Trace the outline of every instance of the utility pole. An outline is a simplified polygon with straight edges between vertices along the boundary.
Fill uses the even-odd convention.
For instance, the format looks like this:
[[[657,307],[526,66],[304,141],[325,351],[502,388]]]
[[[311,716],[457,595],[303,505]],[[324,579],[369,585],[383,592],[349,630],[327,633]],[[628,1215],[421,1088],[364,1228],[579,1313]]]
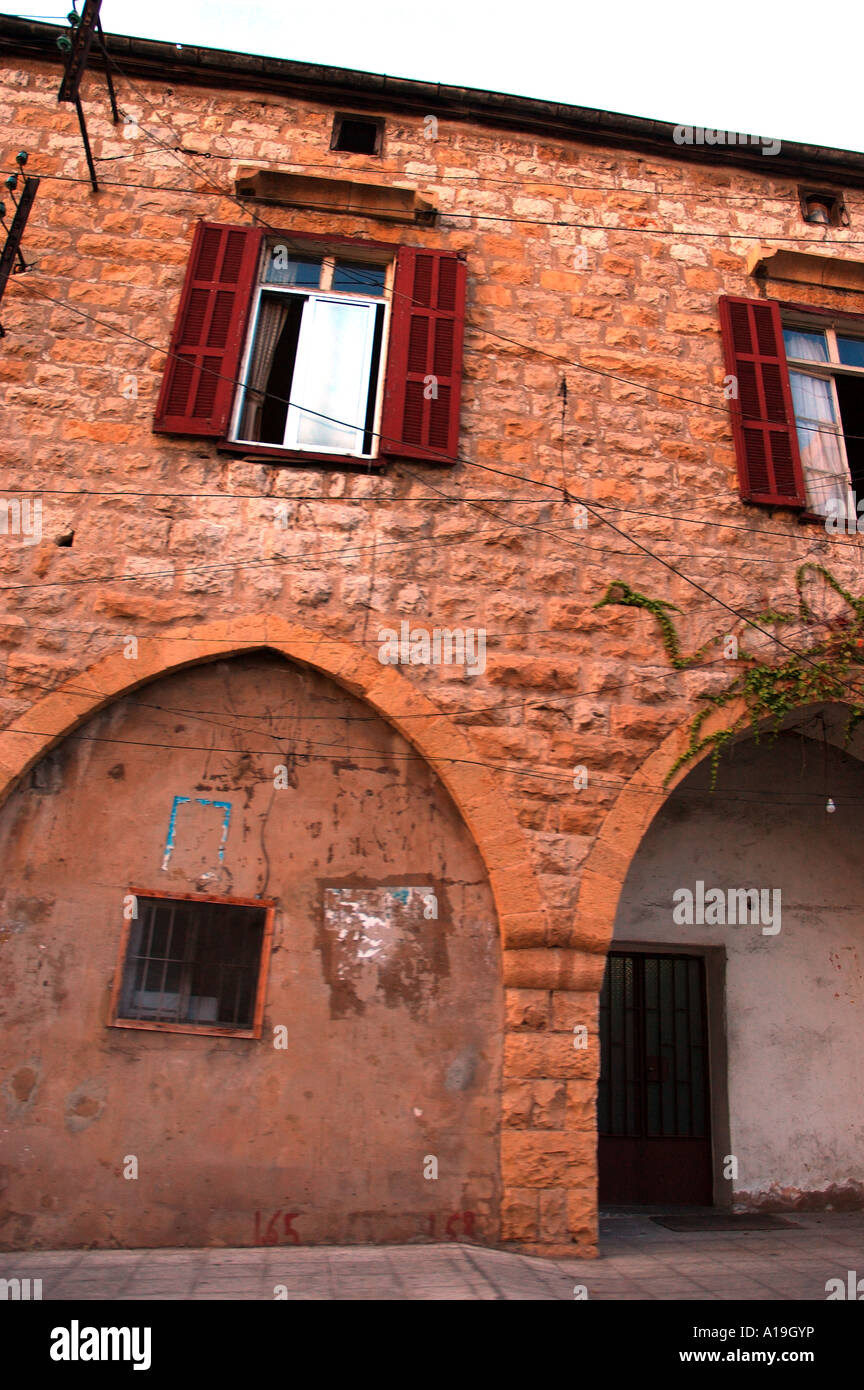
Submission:
[[[57,44],[67,55],[65,71],[58,94],[58,101],[74,103],[78,119],[93,192],[98,192],[98,181],[80,97],[80,84],[87,66],[93,39],[97,38],[105,59],[105,69],[113,120],[115,124],[120,120],[100,19],[101,0],[86,0],[80,17],[73,11],[68,15],[73,35],[61,35]]]
[[[16,258],[19,272],[28,269],[21,250],[21,244],[24,232],[40,181],[38,177],[24,175],[24,182],[20,196],[16,201],[15,196],[19,175],[15,173],[7,177],[5,184],[15,204],[15,212],[11,225],[7,229],[5,221],[5,205],[0,201],[0,223],[6,232],[6,239],[0,255],[0,304],[2,299],[9,276],[15,268]],[[16,162],[22,171],[28,159],[27,151],[21,151],[16,156]],[[5,331],[0,323],[0,338],[5,337]]]

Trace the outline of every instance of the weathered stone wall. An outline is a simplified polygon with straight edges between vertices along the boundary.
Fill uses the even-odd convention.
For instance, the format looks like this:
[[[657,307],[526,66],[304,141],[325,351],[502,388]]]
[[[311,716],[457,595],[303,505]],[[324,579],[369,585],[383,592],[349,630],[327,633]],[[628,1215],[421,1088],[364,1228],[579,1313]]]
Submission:
[[[804,226],[793,181],[758,172],[652,158],[441,119],[436,141],[425,140],[423,115],[389,115],[381,160],[329,152],[332,107],[239,91],[118,80],[120,106],[134,122],[112,128],[100,76],[85,79],[85,105],[103,190],[90,193],[74,111],[56,104],[58,68],[32,61],[4,74],[0,109],[6,165],[22,145],[43,180],[25,242],[34,271],[11,284],[3,306],[3,483],[43,498],[43,538],[37,546],[6,536],[0,554],[7,607],[0,632],[5,662],[4,717],[15,728],[47,729],[21,719],[59,680],[91,689],[90,667],[119,657],[128,634],[165,646],[165,666],[194,650],[197,626],[225,617],[249,644],[268,641],[264,612],[299,622],[375,661],[378,628],[401,622],[486,629],[487,670],[470,678],[456,668],[400,668],[405,679],[445,714],[438,744],[445,767],[453,727],[489,775],[468,819],[473,832],[505,807],[520,828],[496,861],[506,1003],[502,1149],[502,1239],[590,1252],[595,1242],[594,1019],[615,903],[628,861],[602,840],[577,910],[583,866],[624,783],[694,713],[706,676],[670,669],[650,614],[594,606],[614,578],[676,604],[684,650],[742,626],[717,600],[750,613],[791,601],[796,564],[817,556],[846,578],[857,574],[856,554],[788,514],[743,507],[738,497],[716,305],[720,293],[759,294],[746,266],[757,237],[804,239],[823,251],[858,235],[856,194],[849,231]],[[451,470],[397,463],[378,476],[238,460],[207,442],[151,434],[152,414],[196,218],[248,223],[253,211],[228,197],[238,165],[256,163],[411,184],[442,210],[435,228],[405,228],[360,218],[264,208],[272,226],[464,250],[469,271],[460,465]],[[768,284],[768,294],[864,310],[864,295]],[[564,491],[611,509],[579,531]],[[20,738],[4,761],[11,777],[27,757]],[[590,1049],[573,1049],[573,1026],[590,1026]],[[574,790],[573,766],[588,768],[589,787]],[[281,499],[291,500],[287,529],[276,515]],[[562,438],[561,374],[569,391]],[[699,590],[640,548],[679,568]],[[211,158],[171,152],[181,144]]]

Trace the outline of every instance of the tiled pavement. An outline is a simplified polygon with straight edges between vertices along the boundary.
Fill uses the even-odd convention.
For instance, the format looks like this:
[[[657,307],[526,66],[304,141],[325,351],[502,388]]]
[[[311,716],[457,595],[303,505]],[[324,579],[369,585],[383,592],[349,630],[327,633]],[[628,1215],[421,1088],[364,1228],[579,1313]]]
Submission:
[[[41,1252],[0,1252],[0,1278],[41,1278],[43,1300],[274,1300],[278,1286],[284,1286],[289,1300],[573,1300],[576,1285],[585,1285],[591,1300],[825,1300],[827,1279],[846,1279],[848,1269],[864,1272],[864,1213],[795,1215],[788,1229],[756,1232],[680,1233],[666,1230],[642,1215],[607,1215],[601,1222],[601,1258],[597,1260],[544,1259],[462,1244],[377,1247],[262,1248],[189,1250],[112,1250]]]

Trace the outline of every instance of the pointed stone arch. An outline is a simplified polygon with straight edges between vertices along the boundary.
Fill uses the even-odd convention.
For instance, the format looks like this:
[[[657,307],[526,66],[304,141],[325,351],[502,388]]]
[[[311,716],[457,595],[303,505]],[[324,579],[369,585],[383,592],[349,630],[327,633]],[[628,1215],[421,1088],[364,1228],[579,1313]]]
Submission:
[[[194,665],[267,649],[321,672],[366,702],[390,724],[427,760],[451,795],[484,861],[497,910],[506,981],[508,949],[545,941],[542,901],[524,834],[499,785],[481,759],[468,734],[393,666],[386,666],[351,643],[275,615],[255,616],[255,625],[261,635],[250,641],[248,617],[175,629],[157,636],[138,638],[135,659],[124,656],[124,637],[118,633],[117,647],[43,697],[0,733],[0,805],[4,802],[34,764],[60,742],[103,708],[160,677]]]
[[[161,678],[213,662],[268,652],[321,674],[370,707],[416,750],[447,790],[485,868],[497,920],[499,951],[498,977],[504,1022],[508,975],[518,980],[545,953],[545,911],[524,831],[494,769],[487,766],[468,731],[445,713],[398,668],[384,665],[355,644],[278,616],[256,616],[180,626],[156,636],[140,637],[127,659],[131,644],[118,632],[111,650],[73,674],[15,718],[0,734],[0,805],[6,802],[32,767],[100,712]],[[541,1190],[552,1182],[537,1160],[526,1178],[526,1157],[505,1144],[504,1120],[500,1130],[501,1238],[518,1240],[523,1232],[514,1220],[527,1181],[536,1208]],[[536,1139],[540,1149],[558,1149],[558,1134],[540,1131]],[[537,1237],[536,1219],[528,1234]],[[499,1056],[507,1050],[497,1041]],[[496,1086],[505,1084],[499,1071]]]
[[[793,826],[794,844],[783,862],[778,848],[778,820],[771,797],[752,803],[770,835],[772,862],[784,865],[770,883],[782,882],[785,903],[788,877],[792,907],[783,923],[783,943],[788,943],[797,927],[799,936],[787,959],[785,980],[774,965],[769,984],[750,967],[745,971],[751,998],[742,991],[741,950],[734,974],[736,941],[711,935],[712,918],[697,916],[695,933],[686,934],[693,921],[672,923],[673,888],[704,877],[705,886],[752,882],[747,870],[749,847],[747,838],[724,847],[723,834],[700,841],[714,856],[714,869],[693,855],[701,843],[692,837],[693,819],[662,816],[669,800],[698,767],[704,768],[695,792],[710,805],[695,808],[718,817],[714,824],[721,832],[727,815],[721,802],[734,791],[717,792],[721,805],[712,805],[704,765],[711,755],[710,747],[676,769],[677,762],[689,746],[693,713],[647,757],[620,791],[587,856],[578,892],[571,940],[596,1001],[600,997],[609,950],[628,954],[690,951],[708,960],[707,952],[717,952],[707,986],[709,1001],[713,989],[715,1008],[710,1044],[711,1137],[715,1204],[743,1210],[814,1210],[842,1203],[855,1210],[862,1205],[862,1186],[856,1165],[843,1150],[838,1165],[843,1176],[819,1168],[823,1153],[839,1150],[837,1136],[853,1133],[859,1115],[840,1114],[835,1132],[822,1142],[822,1151],[798,1163],[808,1180],[783,1172],[779,1157],[799,1153],[799,1132],[783,1129],[764,1098],[779,1096],[778,1113],[794,1116],[800,1101],[800,1067],[792,1035],[832,1035],[832,1057],[855,1057],[860,1028],[842,1043],[841,1014],[816,1013],[816,1022],[802,1014],[795,990],[801,987],[801,998],[817,1000],[813,1012],[826,1006],[817,989],[822,958],[840,959],[845,949],[856,962],[860,943],[858,903],[852,886],[850,906],[809,908],[824,901],[820,872],[826,884],[847,883],[814,848],[804,852],[813,823]],[[856,779],[855,789],[845,788],[846,806],[854,807],[864,755],[864,738],[844,739],[850,704],[841,700],[815,701],[790,709],[777,732],[798,734],[806,741],[815,718],[828,717],[821,734],[826,746],[858,766],[848,774]],[[742,698],[714,712],[701,728],[703,737],[743,721],[735,746],[757,758],[770,754],[769,739],[756,740],[747,704]],[[734,1146],[741,1154],[742,1130],[752,1139],[778,1135],[774,1169],[761,1148],[763,1170],[737,1184],[737,1176],[723,1171]],[[741,1078],[757,1077],[752,1058],[769,1054],[784,1059],[785,1072],[775,1065],[768,1087],[762,1079],[750,1082],[750,1096]],[[816,877],[816,890],[795,898],[796,880],[788,871],[800,859]],[[852,923],[847,939],[820,936],[833,914],[835,921]],[[598,1144],[596,1106],[583,1119],[583,1135]],[[815,789],[818,782],[806,764],[800,769],[793,765],[790,776]],[[791,814],[813,815],[807,802],[785,802],[777,791],[777,806],[789,805]],[[829,1001],[860,1000],[860,993],[841,994],[833,982],[825,992]],[[727,1018],[734,1027],[735,1072],[726,1042]],[[592,1054],[595,1082],[601,1067],[600,1028]],[[854,828],[845,849],[844,868],[854,857]],[[608,1201],[656,1201],[657,1196],[608,1197]],[[814,956],[801,955],[801,938],[812,938]],[[779,1002],[776,1016],[762,1002],[768,998]],[[811,1097],[800,1113],[808,1116],[817,1102]],[[734,916],[720,917],[718,926],[736,925]],[[738,1141],[730,1139],[730,1119],[738,1127]],[[765,1028],[762,1038],[753,1029],[753,1017]],[[848,1085],[836,1087],[838,1096],[853,1094]],[[766,734],[772,731],[770,718],[758,723]],[[779,933],[779,888],[774,909]],[[719,862],[732,872],[717,873]],[[824,783],[817,786],[824,805]],[[706,837],[704,820],[697,832]],[[833,827],[833,817],[821,817]]]
[[[710,749],[669,774],[689,743],[692,720],[692,715],[666,738],[630,778],[607,815],[584,864],[576,905],[573,934],[574,949],[594,956],[594,983],[599,992],[606,956],[612,941],[617,910],[625,879],[645,833],[658,811],[675,788],[709,754]],[[703,736],[730,725],[747,712],[746,702],[741,699],[729,704],[706,721],[701,730]]]

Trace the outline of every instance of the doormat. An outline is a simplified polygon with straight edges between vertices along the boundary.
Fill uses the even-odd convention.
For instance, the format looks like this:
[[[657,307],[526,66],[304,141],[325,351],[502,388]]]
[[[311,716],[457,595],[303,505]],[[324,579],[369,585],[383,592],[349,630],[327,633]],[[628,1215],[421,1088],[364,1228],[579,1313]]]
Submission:
[[[705,1213],[707,1214],[655,1215],[649,1219],[657,1225],[676,1232],[714,1232],[775,1230],[787,1228],[800,1229],[797,1223],[782,1217],[764,1214]]]

